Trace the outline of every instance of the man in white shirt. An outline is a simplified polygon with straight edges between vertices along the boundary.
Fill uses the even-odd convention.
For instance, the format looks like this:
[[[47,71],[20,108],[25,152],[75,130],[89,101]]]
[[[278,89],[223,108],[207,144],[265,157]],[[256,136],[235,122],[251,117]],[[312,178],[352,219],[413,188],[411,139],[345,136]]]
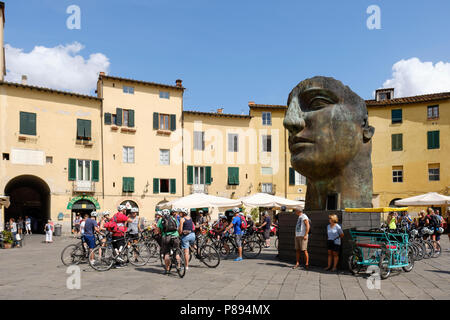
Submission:
[[[309,218],[303,213],[303,209],[300,207],[298,207],[293,210],[298,217],[295,233],[295,238],[296,260],[296,264],[292,269],[297,269],[300,265],[300,260],[301,252],[305,253],[304,254],[305,260],[305,265],[304,267],[307,271],[309,267],[309,256],[307,250],[308,240],[308,236],[310,228]]]

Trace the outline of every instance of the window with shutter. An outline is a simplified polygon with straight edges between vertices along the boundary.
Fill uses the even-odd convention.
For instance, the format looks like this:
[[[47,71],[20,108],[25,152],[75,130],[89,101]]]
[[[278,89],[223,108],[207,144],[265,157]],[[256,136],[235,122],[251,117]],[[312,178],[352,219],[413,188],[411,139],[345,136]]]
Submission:
[[[176,192],[176,179],[170,179],[170,192],[171,194],[175,194]]]
[[[228,151],[231,152],[238,152],[238,134],[228,134]]]
[[[207,185],[211,185],[211,168],[212,167],[208,166],[206,167],[205,168],[205,184]]]
[[[263,135],[262,137],[262,141],[263,147],[262,145],[263,152],[270,152],[272,151],[271,144],[271,135]]]
[[[228,170],[228,184],[231,185],[239,185],[239,167],[229,167]]]
[[[122,126],[123,114],[123,109],[119,108],[116,108],[116,125],[121,126]]]
[[[76,179],[76,159],[74,159],[70,158],[68,164],[68,175],[69,181],[75,181]]]
[[[19,129],[20,134],[32,135],[36,135],[36,114],[34,113],[24,112],[20,112],[20,131]]]
[[[160,183],[158,178],[154,178],[153,181],[153,192],[154,194],[158,194],[159,192],[159,183]]]
[[[193,183],[193,166],[187,166],[187,183],[188,185],[192,185]]]
[[[204,145],[205,147],[204,140],[204,132],[196,131],[194,131],[194,150],[204,150]]]
[[[170,115],[170,129],[171,131],[175,131],[176,129],[176,115]]]
[[[438,149],[440,148],[440,144],[439,131],[429,131],[428,133],[427,131],[428,149]]]
[[[402,109],[393,109],[392,111],[391,109],[392,124],[398,123],[402,123]]]
[[[94,160],[93,162],[92,160],[92,181],[97,182],[99,181],[99,162],[98,160]]]
[[[159,113],[153,113],[153,128],[154,130],[158,130],[159,128]]]
[[[104,115],[104,119],[105,125],[111,125],[112,123],[112,114],[110,113],[105,113]]]
[[[133,110],[128,110],[128,126],[130,127],[134,127],[135,125],[135,111]]]
[[[392,151],[401,151],[403,150],[402,141],[402,134],[392,134],[391,138],[392,142]]]

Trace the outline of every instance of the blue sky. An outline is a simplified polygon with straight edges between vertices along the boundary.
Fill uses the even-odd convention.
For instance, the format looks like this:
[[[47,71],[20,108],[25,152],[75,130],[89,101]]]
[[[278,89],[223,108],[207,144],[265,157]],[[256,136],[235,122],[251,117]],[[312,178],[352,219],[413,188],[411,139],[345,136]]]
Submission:
[[[366,0],[265,1],[243,0],[239,1],[191,0],[187,1],[155,0],[130,0],[124,1],[108,0],[6,0],[6,16],[5,43],[29,53],[36,46],[53,47],[78,42],[86,47],[79,53],[86,58],[93,53],[103,53],[110,61],[109,74],[143,80],[172,84],[180,77],[186,89],[184,105],[186,110],[211,111],[223,106],[226,113],[248,113],[248,101],[267,104],[285,104],[290,90],[303,79],[317,75],[332,76],[342,81],[365,99],[370,99],[375,89],[382,87],[385,81],[392,78],[392,67],[398,61],[415,57],[423,61],[450,62],[449,20],[450,0],[422,1],[396,1]],[[374,4],[381,8],[381,30],[370,30],[366,27],[367,7]],[[67,7],[74,4],[81,8],[81,30],[66,29]]]

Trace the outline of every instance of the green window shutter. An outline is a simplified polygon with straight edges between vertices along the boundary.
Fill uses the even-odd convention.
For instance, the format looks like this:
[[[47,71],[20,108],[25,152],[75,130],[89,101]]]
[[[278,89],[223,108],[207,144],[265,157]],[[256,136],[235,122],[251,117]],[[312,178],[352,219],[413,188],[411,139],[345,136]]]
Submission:
[[[391,137],[391,147],[392,151],[401,151],[403,150],[402,141],[402,134],[393,134]]]
[[[78,139],[82,139],[84,136],[84,123],[82,119],[77,119],[77,137]]]
[[[153,113],[153,128],[154,130],[158,130],[159,128],[159,113],[155,113],[157,112]]]
[[[170,129],[171,131],[175,131],[176,129],[176,115],[170,115]]]
[[[135,180],[134,177],[130,177],[129,179],[128,177],[128,192],[134,192],[134,184]]]
[[[36,135],[36,113],[20,112],[20,133],[23,134],[32,135]]]
[[[124,192],[128,192],[128,178],[124,177],[123,176],[122,191]]]
[[[84,120],[85,126],[84,124],[85,134],[84,138],[85,136],[85,138],[90,140],[91,138],[91,120]]]
[[[68,164],[68,169],[69,181],[75,181],[76,179],[76,159],[69,159]]]
[[[93,171],[92,175],[92,179],[94,182],[98,182],[99,180],[99,161],[97,160],[93,160],[92,163],[92,171]]]
[[[239,185],[239,167],[229,167],[228,170],[228,184],[231,185]]]
[[[116,108],[116,125],[121,126],[122,124],[123,114],[123,110],[120,108]]]
[[[128,112],[129,116],[128,121],[128,126],[130,127],[134,127],[135,125],[135,114],[134,110],[129,110]]]
[[[289,168],[289,185],[295,185],[295,170],[293,168]]]
[[[104,121],[105,125],[111,125],[112,123],[112,117],[111,113],[105,113],[104,116]]]
[[[391,109],[392,123],[402,123],[402,109],[393,109],[392,111]]]
[[[159,179],[155,178],[153,180],[153,192],[154,194],[158,194],[159,192]]]
[[[206,167],[205,168],[205,184],[207,185],[211,185],[211,168],[212,167],[208,166]]]
[[[429,131],[428,133],[427,131],[428,149],[439,149],[440,147],[440,136],[439,131]]]
[[[187,183],[188,185],[192,185],[193,183],[193,166],[187,166]]]
[[[170,192],[171,194],[175,194],[176,192],[176,179],[170,179]]]

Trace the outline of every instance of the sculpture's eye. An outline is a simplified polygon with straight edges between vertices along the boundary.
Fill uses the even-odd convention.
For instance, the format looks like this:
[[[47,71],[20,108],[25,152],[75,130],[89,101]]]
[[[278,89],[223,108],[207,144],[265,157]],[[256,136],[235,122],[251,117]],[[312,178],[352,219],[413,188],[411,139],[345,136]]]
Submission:
[[[320,97],[316,97],[312,99],[311,100],[309,104],[310,109],[315,110],[320,109],[329,105],[333,103],[333,102],[328,99]]]

